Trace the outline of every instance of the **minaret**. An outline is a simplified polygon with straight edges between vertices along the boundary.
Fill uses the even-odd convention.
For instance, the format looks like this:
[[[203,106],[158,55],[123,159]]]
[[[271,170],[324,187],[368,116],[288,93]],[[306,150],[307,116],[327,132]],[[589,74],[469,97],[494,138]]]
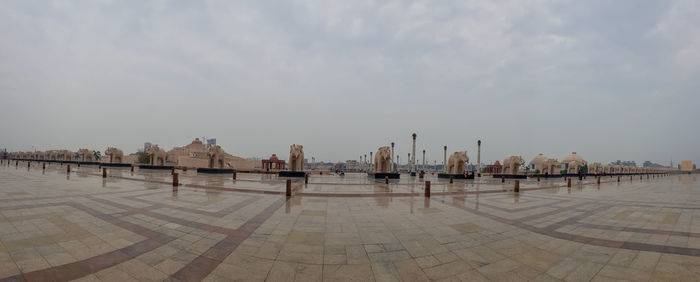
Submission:
[[[367,163],[366,154],[364,154],[364,159],[363,166],[366,172],[367,170],[368,172],[367,167]]]
[[[412,153],[413,157],[411,160],[411,168],[410,172],[414,172],[415,170],[415,158],[416,140],[417,135],[418,134],[414,133],[412,135],[413,140]]]
[[[481,175],[481,167],[480,156],[480,152],[481,140],[478,140],[477,143],[478,147],[477,160],[477,174],[479,178]]]
[[[443,170],[446,174],[447,172],[447,166],[446,159],[447,161],[446,154],[447,146],[444,146],[444,153]]]

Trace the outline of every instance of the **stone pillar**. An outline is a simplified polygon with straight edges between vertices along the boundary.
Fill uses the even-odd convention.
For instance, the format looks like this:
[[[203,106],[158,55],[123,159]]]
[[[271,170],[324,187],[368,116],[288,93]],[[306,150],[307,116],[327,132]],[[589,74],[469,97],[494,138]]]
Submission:
[[[430,181],[426,181],[425,184],[425,197],[430,197],[430,193],[431,183]]]
[[[363,168],[364,166],[365,171],[369,171],[367,169],[367,164],[366,153],[364,156]]]
[[[398,174],[399,170],[400,161],[399,159],[399,155],[396,155],[396,171]]]
[[[394,154],[394,147],[395,143],[393,142],[391,142],[391,151],[390,168],[391,168],[390,170],[391,172],[395,172],[394,163],[393,164]]]
[[[480,152],[481,140],[478,140],[477,143],[478,147],[477,158],[477,177],[480,177],[481,175],[481,167],[480,156]]]
[[[412,153],[413,157],[411,160],[411,168],[410,172],[414,172],[415,170],[415,158],[416,140],[417,135],[418,134],[414,133],[412,135],[412,143],[413,141],[412,148]]]
[[[446,159],[447,146],[444,146],[444,154],[443,169],[444,173],[447,173],[447,162],[446,164],[447,157]]]

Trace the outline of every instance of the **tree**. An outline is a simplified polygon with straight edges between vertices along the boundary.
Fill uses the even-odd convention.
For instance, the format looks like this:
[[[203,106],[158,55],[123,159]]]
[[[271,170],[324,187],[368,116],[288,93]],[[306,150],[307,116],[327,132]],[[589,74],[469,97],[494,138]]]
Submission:
[[[93,154],[95,161],[99,161],[102,157],[101,152],[99,151],[95,151],[94,149]]]

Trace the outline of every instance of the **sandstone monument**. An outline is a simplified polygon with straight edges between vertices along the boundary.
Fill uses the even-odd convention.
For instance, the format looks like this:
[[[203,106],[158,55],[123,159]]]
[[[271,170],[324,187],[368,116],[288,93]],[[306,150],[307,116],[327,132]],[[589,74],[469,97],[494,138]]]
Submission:
[[[123,151],[119,149],[112,147],[108,147],[106,151],[105,149],[105,154],[109,156],[109,163],[122,163],[123,161]]]
[[[150,165],[156,165],[163,166],[165,165],[166,155],[165,151],[158,147],[158,145],[152,145],[145,150],[145,153],[149,156],[150,160]]]
[[[376,173],[387,173],[391,172],[391,150],[389,146],[384,146],[379,148],[374,157],[374,164],[375,162],[374,171]]]
[[[513,175],[517,175],[521,166],[525,163],[521,156],[512,156],[505,159],[504,158],[503,165],[503,174]]]
[[[593,163],[588,164],[588,174],[599,174],[601,171],[602,170],[601,163],[597,162],[593,162]]]
[[[611,164],[606,164],[602,166],[603,173],[608,174],[612,174],[613,172],[614,166]]]
[[[60,150],[59,152],[59,156],[62,161],[72,161],[74,155],[72,151],[66,150]]]
[[[550,175],[559,174],[559,171],[556,169],[558,168],[560,164],[557,159],[549,158],[543,164],[542,169],[539,173],[545,175]]]
[[[224,150],[218,145],[210,145],[210,146],[207,151],[207,155],[209,158],[209,168],[224,168],[225,166],[224,156],[225,156]]]
[[[78,150],[78,155],[81,161],[84,162],[88,162],[93,161],[93,155],[92,151],[82,148]]]
[[[448,173],[451,174],[464,174],[465,170],[465,165],[469,160],[468,156],[466,151],[457,151],[459,152],[455,152],[451,155],[450,156],[448,160]]]
[[[565,166],[568,175],[569,174],[578,174],[581,167],[586,166],[587,162],[579,155],[575,152],[572,152],[570,155],[566,156],[564,160],[562,162]]]
[[[304,163],[304,155],[303,146],[301,145],[295,144],[290,145],[289,169],[291,171],[303,171],[304,169],[303,165]]]

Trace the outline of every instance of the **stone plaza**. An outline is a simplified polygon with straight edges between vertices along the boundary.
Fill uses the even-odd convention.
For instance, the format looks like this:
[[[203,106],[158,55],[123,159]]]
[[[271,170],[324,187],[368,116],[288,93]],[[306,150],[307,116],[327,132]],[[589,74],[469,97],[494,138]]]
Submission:
[[[603,281],[623,279],[637,281],[700,280],[700,215],[700,183],[695,175],[649,175],[574,179],[570,188],[564,178],[519,180],[519,193],[513,191],[514,181],[484,177],[473,180],[447,180],[428,173],[424,179],[407,176],[388,182],[368,178],[365,174],[323,175],[289,179],[292,197],[285,196],[288,179],[272,174],[238,173],[235,180],[230,174],[198,174],[195,170],[179,171],[179,186],[172,186],[172,171],[73,165],[69,171],[66,164],[18,161],[4,161],[0,169],[0,281],[201,281]],[[426,181],[430,181],[431,195],[426,197]]]

